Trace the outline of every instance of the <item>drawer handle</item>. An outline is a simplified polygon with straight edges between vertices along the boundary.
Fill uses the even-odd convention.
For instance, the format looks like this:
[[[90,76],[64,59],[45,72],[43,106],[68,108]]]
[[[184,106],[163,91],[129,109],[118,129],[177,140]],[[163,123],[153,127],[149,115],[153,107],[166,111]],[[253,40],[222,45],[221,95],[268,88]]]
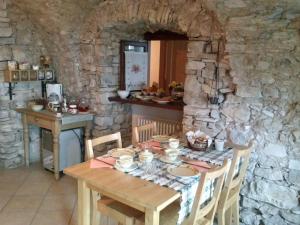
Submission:
[[[37,118],[35,118],[35,121],[38,122],[40,120]]]

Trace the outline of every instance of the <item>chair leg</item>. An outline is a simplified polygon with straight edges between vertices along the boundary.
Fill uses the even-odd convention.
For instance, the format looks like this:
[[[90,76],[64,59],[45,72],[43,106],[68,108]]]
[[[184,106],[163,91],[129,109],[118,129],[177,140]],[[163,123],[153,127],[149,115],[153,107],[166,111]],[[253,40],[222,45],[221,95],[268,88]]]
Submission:
[[[97,201],[100,197],[100,196],[97,192],[93,191],[92,192],[92,225],[100,225],[101,220],[101,216],[99,211],[97,209]]]
[[[227,225],[231,225],[232,223],[232,207],[230,207],[226,210],[225,215],[225,224]]]
[[[233,225],[239,225],[239,199],[237,199],[233,204],[232,208],[233,214]]]
[[[223,209],[222,210],[218,210],[217,213],[217,215],[218,225],[225,225],[225,213]]]

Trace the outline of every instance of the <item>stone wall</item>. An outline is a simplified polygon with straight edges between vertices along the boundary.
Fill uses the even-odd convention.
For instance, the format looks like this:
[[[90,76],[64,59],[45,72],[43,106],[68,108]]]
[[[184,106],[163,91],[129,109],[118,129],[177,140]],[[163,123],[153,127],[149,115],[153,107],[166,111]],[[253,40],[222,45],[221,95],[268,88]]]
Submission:
[[[300,148],[298,135],[300,126],[299,114],[300,90],[299,86],[300,80],[299,74],[300,62],[300,44],[299,27],[300,5],[299,1],[282,2],[272,7],[262,3],[265,10],[246,15],[238,15],[230,17],[226,28],[228,35],[228,43],[226,47],[229,57],[230,65],[232,69],[233,80],[236,85],[236,94],[228,97],[221,111],[229,125],[231,129],[242,123],[249,124],[254,135],[257,145],[253,152],[248,174],[242,193],[241,205],[242,209],[241,214],[242,221],[246,224],[300,224],[299,205],[300,177]],[[250,5],[246,4],[238,8],[242,11]],[[233,139],[237,140],[237,135],[233,133]],[[229,5],[234,10],[236,6]]]
[[[4,71],[7,67],[7,61],[14,60],[21,62],[27,61],[32,64],[38,64],[40,55],[47,53],[40,39],[26,15],[16,7],[8,3],[4,0],[0,0],[0,4],[0,167],[15,167],[23,163],[23,145],[22,136],[23,132],[20,115],[13,110],[17,104],[20,105],[25,104],[27,100],[41,96],[41,91],[40,82],[21,82],[13,85],[14,89],[13,101],[9,101],[8,90],[8,83],[4,83]],[[31,137],[30,142],[31,161],[35,161],[39,159],[39,130],[35,127],[31,127],[30,130]]]

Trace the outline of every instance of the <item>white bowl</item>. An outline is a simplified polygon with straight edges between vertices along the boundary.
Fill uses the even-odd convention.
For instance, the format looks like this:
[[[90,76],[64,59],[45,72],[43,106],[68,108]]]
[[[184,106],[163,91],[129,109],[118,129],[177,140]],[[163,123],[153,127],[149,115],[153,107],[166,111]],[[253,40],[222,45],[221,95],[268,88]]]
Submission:
[[[121,99],[126,99],[128,96],[130,92],[126,90],[118,90],[117,92]]]
[[[44,106],[42,105],[32,105],[31,107],[33,111],[41,111],[42,110]]]

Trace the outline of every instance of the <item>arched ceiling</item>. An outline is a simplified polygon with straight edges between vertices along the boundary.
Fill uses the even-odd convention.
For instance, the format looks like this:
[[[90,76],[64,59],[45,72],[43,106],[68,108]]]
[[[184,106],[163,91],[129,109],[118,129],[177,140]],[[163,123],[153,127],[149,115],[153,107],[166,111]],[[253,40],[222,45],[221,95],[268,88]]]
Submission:
[[[97,5],[104,0],[50,0],[52,1],[44,0],[34,0],[36,1],[28,0],[11,0],[11,4],[15,5],[27,14],[31,20],[33,24],[39,26],[46,32],[52,32],[63,31],[66,29],[74,29],[80,25],[80,21],[84,18],[86,14],[90,12],[96,4]]]

